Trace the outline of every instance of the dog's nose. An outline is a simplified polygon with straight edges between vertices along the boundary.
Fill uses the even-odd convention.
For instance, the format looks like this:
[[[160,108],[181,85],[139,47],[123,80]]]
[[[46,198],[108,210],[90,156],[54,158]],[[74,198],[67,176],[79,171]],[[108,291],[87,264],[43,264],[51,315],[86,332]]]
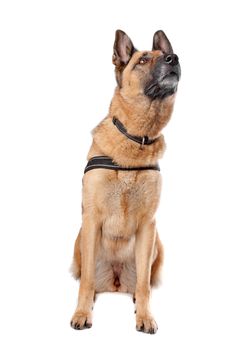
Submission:
[[[165,55],[164,59],[167,64],[174,66],[178,64],[179,62],[178,56],[175,54],[167,54],[169,55]]]

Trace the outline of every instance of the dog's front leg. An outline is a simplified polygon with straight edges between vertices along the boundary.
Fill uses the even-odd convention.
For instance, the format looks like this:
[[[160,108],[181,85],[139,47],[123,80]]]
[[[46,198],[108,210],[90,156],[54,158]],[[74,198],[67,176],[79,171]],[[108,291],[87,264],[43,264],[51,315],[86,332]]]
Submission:
[[[83,217],[83,221],[81,235],[81,278],[79,291],[78,304],[77,308],[72,318],[71,322],[71,326],[76,329],[80,329],[89,328],[92,326],[92,311],[93,301],[95,293],[95,266],[96,246],[98,235],[100,231],[100,225],[96,223],[93,216],[87,215]]]
[[[136,235],[135,257],[136,261],[136,267],[137,279],[135,295],[136,299],[136,330],[148,333],[155,333],[157,330],[157,325],[152,316],[150,312],[149,300],[150,298],[150,282],[151,268],[154,257],[154,253],[156,234],[155,223],[150,221],[143,221],[140,226]]]

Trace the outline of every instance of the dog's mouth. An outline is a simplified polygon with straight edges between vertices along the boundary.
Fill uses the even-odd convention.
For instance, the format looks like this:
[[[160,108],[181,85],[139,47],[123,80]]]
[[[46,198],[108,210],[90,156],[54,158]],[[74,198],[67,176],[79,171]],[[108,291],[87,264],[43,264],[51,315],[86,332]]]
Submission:
[[[162,78],[161,81],[162,81],[167,78],[170,79],[178,80],[177,81],[178,83],[180,76],[180,71],[179,67],[173,67],[173,69],[172,69],[165,74]]]
[[[179,75],[175,72],[170,72],[160,78],[160,81],[153,82],[146,87],[144,91],[146,96],[151,97],[149,98],[155,99],[157,98],[162,99],[171,95],[175,93],[177,89],[179,79]]]
[[[173,71],[169,73],[164,77],[177,77],[178,80],[178,74],[174,71]]]
[[[151,82],[146,86],[144,91],[145,95],[153,99],[157,98],[162,99],[175,93],[177,90],[178,83],[180,79],[180,67],[178,64],[177,66],[167,68],[167,66],[162,66],[166,68],[166,69],[163,69],[158,76],[153,78]]]
[[[158,86],[160,86],[160,88],[167,87],[175,85],[177,85],[179,80],[179,76],[177,72],[172,71],[164,75],[158,83]]]

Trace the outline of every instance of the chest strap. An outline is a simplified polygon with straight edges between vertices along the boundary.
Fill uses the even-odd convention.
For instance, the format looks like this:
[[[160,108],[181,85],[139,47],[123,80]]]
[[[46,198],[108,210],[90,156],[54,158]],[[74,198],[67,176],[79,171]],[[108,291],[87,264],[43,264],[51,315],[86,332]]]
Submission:
[[[122,167],[115,163],[113,161],[110,157],[106,156],[95,156],[89,160],[85,168],[84,173],[84,174],[89,171],[98,168],[102,168],[112,170],[132,171],[143,170],[153,170],[160,171],[160,168],[158,164],[140,167]]]

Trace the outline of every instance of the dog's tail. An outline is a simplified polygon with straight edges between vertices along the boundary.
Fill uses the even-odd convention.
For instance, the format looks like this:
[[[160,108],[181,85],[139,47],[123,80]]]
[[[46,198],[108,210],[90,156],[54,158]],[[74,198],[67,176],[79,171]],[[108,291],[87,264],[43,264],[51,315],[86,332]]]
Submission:
[[[159,237],[158,232],[157,234],[156,243],[157,253],[156,257],[152,265],[151,272],[151,286],[156,287],[157,287],[160,285],[161,281],[161,269],[163,264],[164,258],[164,251],[163,246]]]

